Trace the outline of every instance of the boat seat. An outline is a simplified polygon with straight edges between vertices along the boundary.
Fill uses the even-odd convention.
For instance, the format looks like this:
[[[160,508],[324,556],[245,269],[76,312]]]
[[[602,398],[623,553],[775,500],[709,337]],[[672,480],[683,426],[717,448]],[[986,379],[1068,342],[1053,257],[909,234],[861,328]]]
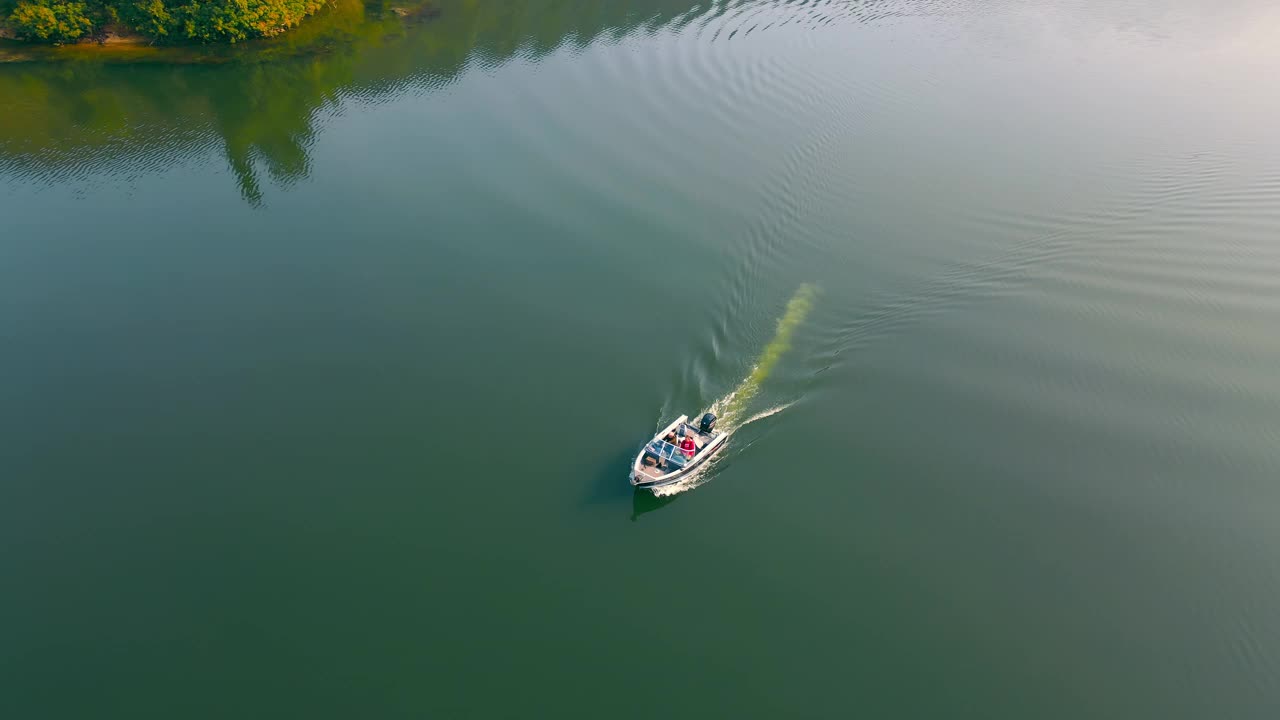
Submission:
[[[692,437],[698,450],[701,451],[710,441],[710,439],[702,434],[697,428],[691,425],[686,425],[684,428],[684,432],[688,434],[688,436]],[[678,433],[678,437],[682,439],[684,436]]]

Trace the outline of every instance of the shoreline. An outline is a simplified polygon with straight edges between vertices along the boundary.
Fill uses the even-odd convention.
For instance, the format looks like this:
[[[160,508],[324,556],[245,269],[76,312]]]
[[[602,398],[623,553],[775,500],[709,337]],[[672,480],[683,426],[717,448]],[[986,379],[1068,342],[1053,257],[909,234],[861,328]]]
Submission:
[[[11,28],[0,26],[0,63],[95,57],[129,59],[151,54],[160,55],[198,52],[199,48],[218,47],[224,44],[212,45],[184,44],[158,45],[149,37],[132,31],[125,27],[116,25],[104,28],[102,32],[65,43],[45,43],[18,39]]]
[[[120,23],[113,23],[103,26],[98,32],[80,37],[73,41],[57,43],[26,40],[18,38],[15,29],[0,23],[0,42],[11,45],[52,48],[82,46],[133,46],[154,45],[153,39]]]

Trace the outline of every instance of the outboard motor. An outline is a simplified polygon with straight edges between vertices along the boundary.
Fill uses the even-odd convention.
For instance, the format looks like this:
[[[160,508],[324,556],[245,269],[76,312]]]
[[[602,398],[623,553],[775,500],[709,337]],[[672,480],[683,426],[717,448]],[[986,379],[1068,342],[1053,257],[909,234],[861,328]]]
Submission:
[[[699,427],[700,433],[708,434],[713,431],[716,421],[716,417],[713,413],[707,412],[702,418]]]

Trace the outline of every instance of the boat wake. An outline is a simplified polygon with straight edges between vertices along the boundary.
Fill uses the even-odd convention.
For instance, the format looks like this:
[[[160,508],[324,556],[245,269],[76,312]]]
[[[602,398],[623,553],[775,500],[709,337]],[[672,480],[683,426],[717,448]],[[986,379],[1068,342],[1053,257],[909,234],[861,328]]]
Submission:
[[[750,402],[758,393],[761,386],[791,345],[793,333],[810,312],[817,294],[817,287],[807,283],[801,285],[789,302],[783,315],[779,320],[774,337],[760,354],[747,377],[731,392],[711,405],[708,411],[719,416],[722,431],[730,435],[748,424],[776,415],[794,404],[788,403],[764,410],[740,420]],[[722,452],[673,484],[651,489],[655,496],[664,497],[685,492],[701,485],[712,477],[715,469],[725,456]]]
[[[740,428],[757,421],[770,417],[783,411],[792,406],[795,403],[793,402],[773,407],[755,414],[744,421],[738,426]]]
[[[679,494],[698,487],[713,477],[715,468],[725,456],[722,454],[712,458],[673,484],[652,489],[652,493],[657,497],[667,497]],[[773,416],[792,406],[793,402],[773,407],[755,414],[738,424],[724,426],[724,432],[732,433],[754,422]],[[732,393],[712,406],[711,412],[716,412],[715,408],[731,399]]]
[[[725,398],[723,411],[726,423],[733,423],[758,393],[762,385],[785,353],[790,349],[793,335],[797,327],[802,324],[812,308],[818,292],[815,285],[803,283],[787,304],[784,314],[778,322],[774,337],[764,348],[754,364],[751,372],[735,390]]]

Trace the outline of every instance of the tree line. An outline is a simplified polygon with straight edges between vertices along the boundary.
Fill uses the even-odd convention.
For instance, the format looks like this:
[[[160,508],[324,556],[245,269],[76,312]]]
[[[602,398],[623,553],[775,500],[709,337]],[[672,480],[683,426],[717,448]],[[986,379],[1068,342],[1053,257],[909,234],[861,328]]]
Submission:
[[[0,17],[9,31],[19,39],[56,43],[64,43],[103,37],[109,29],[124,29],[155,41],[234,42],[252,38],[271,37],[291,28],[324,5],[325,0],[0,0]]]

